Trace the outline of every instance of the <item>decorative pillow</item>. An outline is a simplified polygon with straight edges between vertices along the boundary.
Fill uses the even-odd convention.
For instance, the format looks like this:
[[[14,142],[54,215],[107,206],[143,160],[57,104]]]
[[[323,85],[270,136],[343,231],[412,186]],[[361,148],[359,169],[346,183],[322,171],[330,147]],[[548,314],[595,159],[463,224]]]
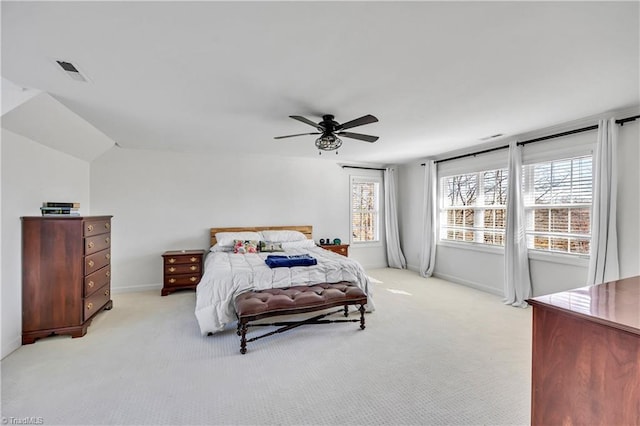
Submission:
[[[279,242],[265,241],[260,241],[259,246],[259,251],[262,252],[280,252],[284,251],[283,247],[283,243]]]
[[[286,249],[299,248],[306,248],[315,247],[316,245],[314,241],[314,240],[309,239],[305,239],[305,240],[296,241],[292,241],[282,242],[282,248],[286,250]]]
[[[257,253],[258,249],[258,240],[234,240],[233,251],[235,253],[243,254],[252,253]]]
[[[246,231],[240,232],[219,232],[215,234],[216,239],[218,245],[223,246],[234,246],[234,240],[251,241],[258,241],[263,239],[260,233],[256,232]]]
[[[308,239],[303,233],[293,230],[264,230],[260,232],[262,233],[263,240],[273,242],[298,241]]]

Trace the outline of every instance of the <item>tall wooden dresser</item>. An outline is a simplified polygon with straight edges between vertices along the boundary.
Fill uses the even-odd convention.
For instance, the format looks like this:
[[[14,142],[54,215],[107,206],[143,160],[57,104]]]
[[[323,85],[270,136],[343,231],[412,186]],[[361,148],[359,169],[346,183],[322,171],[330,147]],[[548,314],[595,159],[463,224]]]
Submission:
[[[111,236],[111,216],[41,216],[22,218],[22,344],[34,343],[36,339],[56,334],[69,334],[73,337],[81,337],[85,335],[93,317],[102,310],[112,308],[110,284]]]

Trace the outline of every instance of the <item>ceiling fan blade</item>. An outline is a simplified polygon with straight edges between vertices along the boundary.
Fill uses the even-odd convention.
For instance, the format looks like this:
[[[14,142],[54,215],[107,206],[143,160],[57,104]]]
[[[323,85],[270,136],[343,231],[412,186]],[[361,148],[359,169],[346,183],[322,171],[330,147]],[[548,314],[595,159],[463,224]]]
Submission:
[[[347,122],[337,126],[335,130],[343,130],[371,123],[378,122],[377,118],[371,115],[366,115],[361,117]]]
[[[293,137],[309,135],[318,135],[322,133],[310,133],[296,134],[292,135],[280,136],[274,137],[274,139],[281,139]]]
[[[315,128],[320,130],[320,129],[324,130],[324,126],[320,123],[316,123],[304,117],[300,116],[289,116],[289,117],[302,122],[309,125],[313,126]]]
[[[356,139],[368,142],[373,142],[377,141],[380,137],[350,132],[340,132],[336,135],[343,136],[349,138]]]

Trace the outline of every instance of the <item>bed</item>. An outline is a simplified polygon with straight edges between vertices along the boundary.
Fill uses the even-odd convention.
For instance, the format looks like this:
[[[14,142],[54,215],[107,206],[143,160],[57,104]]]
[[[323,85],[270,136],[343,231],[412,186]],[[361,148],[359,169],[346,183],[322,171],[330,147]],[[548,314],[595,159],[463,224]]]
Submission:
[[[297,285],[311,285],[323,283],[337,283],[343,281],[354,283],[367,294],[368,302],[366,308],[367,312],[373,312],[372,285],[361,265],[354,260],[316,246],[312,239],[312,225],[303,226],[278,226],[215,228],[210,229],[210,249],[205,258],[203,275],[196,289],[196,306],[195,313],[202,335],[212,334],[224,330],[227,325],[236,321],[234,302],[235,298],[244,292],[272,288],[285,288]],[[236,236],[241,237],[255,235],[256,232],[264,240],[281,245],[282,252],[255,252],[251,250],[241,253],[234,253],[232,244],[229,248],[229,241]],[[302,255],[307,254],[318,260],[316,265],[285,268],[269,268],[265,262],[267,255]],[[224,241],[218,241],[215,235],[224,236]],[[291,239],[291,241],[272,241],[275,239]],[[233,241],[240,241],[244,238],[234,238]]]

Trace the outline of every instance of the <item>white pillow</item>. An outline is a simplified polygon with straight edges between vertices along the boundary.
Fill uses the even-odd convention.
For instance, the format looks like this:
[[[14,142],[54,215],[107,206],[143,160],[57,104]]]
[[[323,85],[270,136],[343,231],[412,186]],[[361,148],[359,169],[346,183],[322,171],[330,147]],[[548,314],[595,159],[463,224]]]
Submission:
[[[262,236],[259,232],[244,231],[240,232],[219,232],[215,234],[216,239],[218,245],[223,246],[234,246],[234,240],[251,240],[258,241],[263,240]]]
[[[262,239],[266,241],[275,242],[279,242],[300,241],[308,239],[304,234],[298,231],[292,230],[263,230],[261,232],[263,237]]]
[[[308,248],[315,247],[316,245],[314,241],[315,240],[308,239],[304,239],[306,240],[294,241],[290,241],[282,242],[282,248],[286,250],[286,249],[297,248]]]
[[[210,252],[232,252],[233,250],[233,246],[221,246],[218,244],[216,244],[210,247]]]

